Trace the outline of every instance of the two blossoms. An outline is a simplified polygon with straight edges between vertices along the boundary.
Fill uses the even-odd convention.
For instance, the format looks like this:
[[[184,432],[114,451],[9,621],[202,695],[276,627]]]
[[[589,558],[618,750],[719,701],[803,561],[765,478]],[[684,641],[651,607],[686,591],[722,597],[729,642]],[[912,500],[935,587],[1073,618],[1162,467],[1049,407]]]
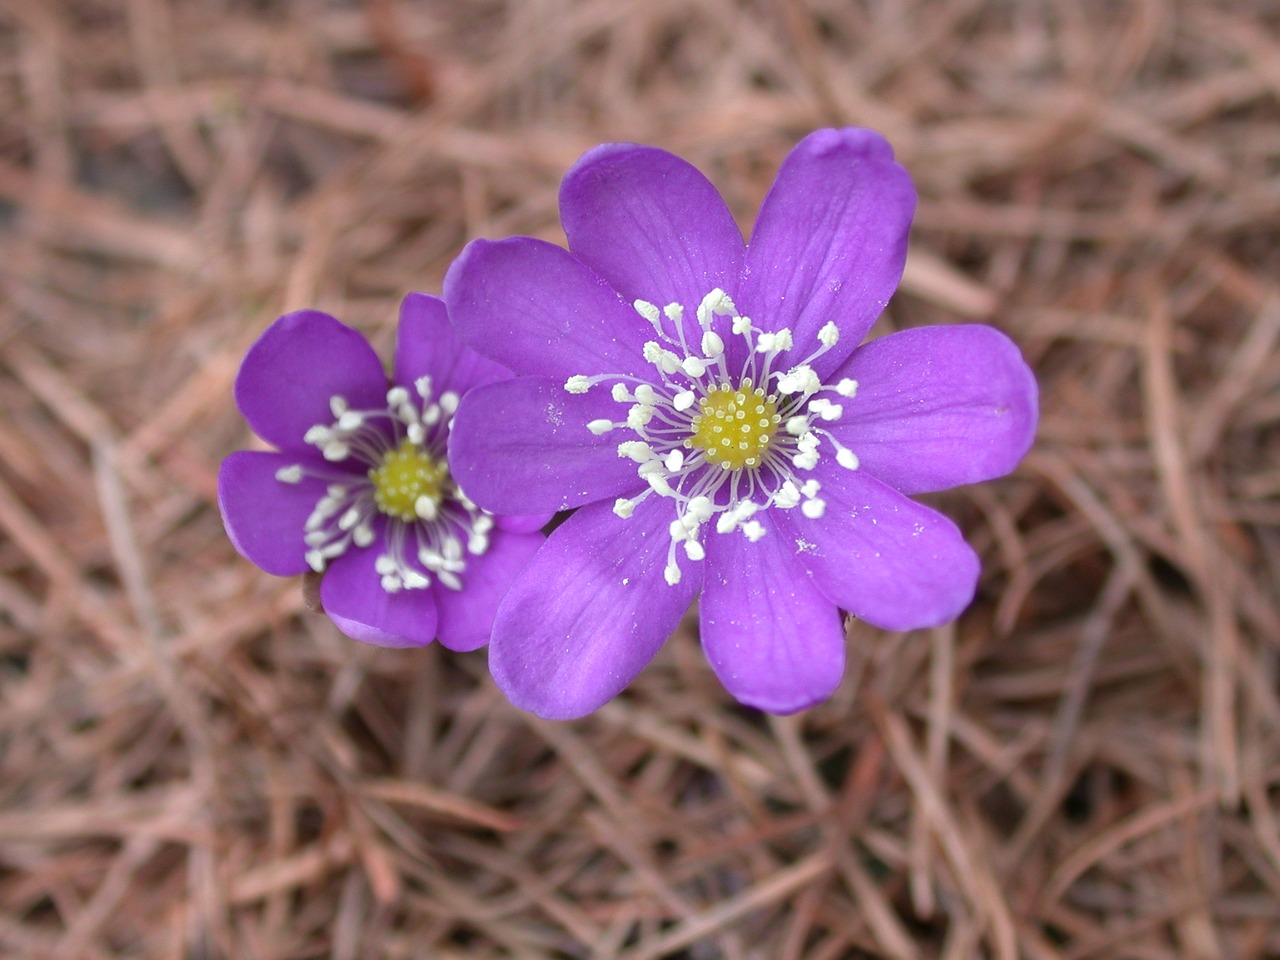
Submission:
[[[239,553],[271,575],[321,574],[320,603],[339,629],[357,640],[398,648],[439,642],[461,652],[488,645],[491,674],[513,704],[549,719],[586,716],[621,691],[654,656],[698,594],[700,644],[718,678],[737,701],[772,713],[793,713],[829,698],[843,678],[845,654],[844,614],[892,631],[937,626],[958,616],[975,596],[980,562],[953,522],[910,496],[1000,477],[1014,468],[1032,444],[1038,414],[1037,383],[1014,343],[992,327],[964,324],[914,328],[863,342],[901,279],[916,196],[909,177],[878,133],[851,128],[812,132],[785,158],[746,243],[717,189],[690,164],[664,150],[632,144],[605,144],[586,153],[564,178],[558,201],[568,249],[527,237],[471,242],[445,276],[443,298],[414,293],[403,301],[390,375],[364,337],[327,314],[307,310],[280,317],[249,350],[235,383],[236,404],[255,433],[277,450],[234,452],[219,473],[219,504],[228,534]],[[572,511],[547,537],[540,531],[564,511]]]

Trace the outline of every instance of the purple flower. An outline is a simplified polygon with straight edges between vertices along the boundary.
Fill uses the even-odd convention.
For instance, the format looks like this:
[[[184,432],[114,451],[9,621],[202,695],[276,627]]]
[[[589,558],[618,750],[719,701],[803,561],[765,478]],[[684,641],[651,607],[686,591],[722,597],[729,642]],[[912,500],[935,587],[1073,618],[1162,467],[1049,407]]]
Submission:
[[[242,451],[225,458],[218,479],[219,503],[227,533],[239,552],[268,573],[289,577],[310,569],[324,573],[319,593],[324,609],[342,631],[357,640],[394,647],[426,645],[435,637],[452,650],[472,650],[487,642],[498,601],[544,539],[535,531],[547,517],[494,517],[464,496],[449,473],[446,440],[459,397],[468,389],[508,378],[510,373],[457,342],[441,299],[412,293],[402,303],[395,362],[390,385],[377,354],[359,333],[320,311],[299,311],[277,319],[249,349],[235,382],[236,403],[253,430],[280,452]]]
[[[789,713],[827,698],[842,678],[845,647],[841,610],[889,630],[939,625],[957,616],[974,596],[979,561],[952,521],[906,496],[992,478],[1010,471],[1030,446],[1037,416],[1036,383],[1014,344],[993,328],[965,325],[911,329],[859,346],[901,278],[915,193],[887,143],[873,131],[821,130],[805,138],[785,160],[746,244],[714,187],[693,166],[662,150],[629,144],[608,144],[589,151],[564,178],[559,201],[570,252],[531,238],[473,242],[445,278],[450,314],[464,342],[518,376],[473,390],[459,408],[453,434],[454,470],[475,501],[497,512],[579,509],[554,532],[499,606],[489,655],[493,676],[514,703],[548,718],[583,716],[619,692],[653,656],[700,589],[700,639],[714,671],[737,700],[766,710]]]

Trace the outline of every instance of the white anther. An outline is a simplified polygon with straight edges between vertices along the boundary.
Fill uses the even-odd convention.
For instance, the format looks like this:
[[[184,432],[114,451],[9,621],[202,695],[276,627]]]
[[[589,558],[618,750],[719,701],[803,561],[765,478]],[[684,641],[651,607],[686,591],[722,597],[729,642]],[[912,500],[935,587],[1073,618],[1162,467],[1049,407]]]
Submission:
[[[742,532],[750,542],[756,542],[765,535],[765,529],[759,521],[751,520],[741,525]]]
[[[695,497],[690,500],[687,506],[687,510],[689,515],[695,518],[698,523],[706,522],[714,513],[714,503],[710,498],[704,495]]]
[[[407,436],[411,443],[417,446],[421,446],[425,439],[425,427],[420,423],[417,422],[407,425]]]
[[[379,575],[386,576],[396,573],[399,567],[396,561],[391,557],[385,554],[378,556],[375,560],[375,570]]]
[[[414,383],[415,390],[420,397],[425,400],[431,395],[432,387],[432,380],[429,375],[425,375],[416,379]]]
[[[707,365],[705,361],[698,357],[686,356],[681,363],[681,368],[687,375],[696,379],[702,377],[705,373]]]
[[[701,339],[701,347],[703,354],[712,359],[720,357],[724,352],[724,343],[722,338],[715,332],[711,330],[705,330]]]
[[[621,383],[615,383],[611,389],[611,395],[613,400],[620,403],[629,402],[635,399],[628,390],[625,384]]]
[[[679,448],[669,451],[663,461],[664,465],[669,472],[673,474],[679,472],[683,465],[684,461],[684,454]]]
[[[459,403],[460,397],[458,393],[453,391],[444,391],[438,400],[438,404],[445,413],[452,415],[457,409]]]
[[[695,540],[686,540],[683,545],[686,556],[692,561],[702,561],[705,557],[705,550],[701,544]]]
[[[819,456],[816,451],[807,451],[796,454],[792,458],[792,463],[797,469],[808,470],[812,470],[817,464],[819,460]]]
[[[716,521],[716,529],[719,534],[726,534],[731,532],[738,526],[739,521],[736,515],[731,511],[727,511],[720,514]]]
[[[438,505],[432,497],[424,494],[417,497],[414,503],[414,511],[417,516],[424,520],[431,521],[436,519],[439,515]]]
[[[572,394],[582,394],[586,393],[590,385],[590,381],[588,377],[584,375],[576,375],[569,377],[564,386],[565,391]]]
[[[857,380],[849,378],[844,378],[839,381],[835,388],[836,392],[842,396],[848,398],[852,398],[856,395],[859,384]]]
[[[719,288],[715,288],[701,301],[712,313],[723,316],[734,316],[737,311],[734,303],[727,293]]]
[[[692,391],[686,390],[678,393],[672,398],[672,404],[675,409],[682,412],[691,408],[696,400],[696,394]]]
[[[403,585],[406,589],[423,589],[429,587],[431,582],[425,575],[411,568],[405,568],[401,573],[401,577]]]
[[[636,404],[629,409],[626,422],[629,427],[639,433],[653,419],[654,413],[654,407],[644,404]]]
[[[642,464],[654,459],[654,454],[649,444],[643,441],[624,441],[618,445],[617,450],[619,457],[629,458],[638,463]]]
[[[651,385],[647,384],[642,384],[636,388],[634,399],[638,402],[650,405],[655,405],[660,402],[660,397]]]
[[[800,488],[800,492],[804,497],[809,498],[815,497],[821,488],[821,484],[817,479],[811,478],[804,483]]]
[[[628,519],[633,515],[636,504],[635,501],[623,498],[619,498],[614,501],[613,512],[619,517],[623,519]]]
[[[829,321],[818,331],[818,338],[822,345],[828,349],[835,346],[839,339],[839,330],[837,326],[833,321]]]
[[[689,539],[690,532],[687,526],[683,521],[683,518],[677,518],[669,523],[669,535],[672,540],[677,543]]]
[[[843,411],[843,407],[824,398],[817,398],[809,404],[809,412],[817,414],[823,421],[831,421],[838,420],[842,415]]]
[[[335,419],[340,418],[344,412],[348,409],[348,404],[345,398],[340,395],[334,395],[330,397],[329,406],[332,414]]]
[[[800,436],[797,441],[797,447],[802,452],[810,452],[816,450],[820,443],[820,439],[816,434],[809,432]]]
[[[408,403],[410,398],[409,391],[402,386],[397,385],[390,388],[386,394],[386,400],[388,407],[394,408],[399,407]]]
[[[363,548],[371,545],[374,539],[374,532],[371,526],[366,523],[357,526],[353,532],[352,537],[353,541],[357,547]]]
[[[671,586],[677,585],[681,579],[681,572],[677,564],[671,560],[664,569],[664,578],[667,584]]]
[[[358,507],[353,506],[343,513],[338,522],[339,529],[345,531],[351,530],[361,519],[361,512]]]
[[[820,498],[814,498],[805,501],[801,506],[801,511],[804,516],[810,519],[817,519],[823,516],[826,506],[825,501]]]
[[[489,541],[488,537],[482,534],[473,532],[467,542],[467,552],[475,556],[483,555],[487,550],[489,545]]]
[[[767,353],[789,350],[794,346],[791,332],[787,327],[774,332],[761,333],[757,340],[757,349]]]
[[[778,381],[778,392],[785,394],[803,393],[807,394],[815,392],[821,388],[821,381],[812,368],[805,364],[801,364],[789,371]]]
[[[443,566],[444,561],[442,556],[438,552],[424,546],[418,553],[418,559],[428,570],[437,571]]]
[[[800,492],[793,481],[787,479],[773,497],[774,504],[783,509],[793,509],[800,501],[801,497]]]
[[[309,428],[304,435],[304,442],[311,445],[322,446],[332,438],[332,430],[327,426],[318,424]]]
[[[279,468],[275,473],[275,479],[281,483],[296,484],[300,482],[303,475],[301,465],[295,464]]]
[[[660,496],[667,497],[674,496],[674,492],[665,478],[661,474],[655,473],[647,473],[644,477],[651,489]]]
[[[745,336],[751,332],[751,322],[750,318],[742,316],[733,316],[731,326],[732,332],[736,335]]]
[[[677,325],[682,322],[684,314],[684,308],[681,304],[674,302],[668,304],[663,308],[663,312],[667,318]]]
[[[588,422],[587,427],[593,434],[598,436],[611,431],[614,429],[614,423],[607,419],[598,419]]]
[[[306,552],[305,559],[309,567],[316,573],[323,573],[325,568],[325,559],[321,553],[317,550],[311,550]]]
[[[322,453],[325,459],[334,462],[340,461],[346,459],[349,454],[350,450],[349,446],[344,442],[336,440],[327,441],[322,449]]]
[[[658,307],[654,304],[641,299],[638,299],[633,302],[633,307],[639,315],[654,325],[655,328],[661,332],[660,312]]]
[[[387,575],[382,577],[380,583],[385,593],[393,594],[397,593],[404,587],[397,575]]]
[[[809,420],[807,416],[803,415],[797,415],[788,418],[784,425],[786,432],[794,436],[800,436],[809,430]]]
[[[441,583],[450,589],[456,591],[461,590],[462,585],[460,580],[453,572],[446,570],[437,571],[437,576]]]
[[[846,448],[840,448],[837,452],[836,457],[837,463],[846,469],[855,470],[859,468],[859,459],[853,451]]]

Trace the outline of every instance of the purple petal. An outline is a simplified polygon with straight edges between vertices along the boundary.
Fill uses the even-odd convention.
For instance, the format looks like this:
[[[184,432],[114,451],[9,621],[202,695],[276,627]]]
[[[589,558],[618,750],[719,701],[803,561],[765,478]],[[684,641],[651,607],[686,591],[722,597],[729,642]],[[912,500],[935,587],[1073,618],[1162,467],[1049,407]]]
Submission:
[[[488,550],[482,556],[468,556],[466,570],[460,575],[463,585],[462,590],[452,590],[438,583],[433,589],[439,615],[437,631],[441,644],[455,651],[474,650],[488,643],[496,610],[516,576],[523,570],[544,541],[542,535],[513,533],[496,530],[491,535]]]
[[[480,240],[470,243],[449,270],[443,284],[450,317],[461,339],[477,352],[519,374],[559,377],[605,373],[653,373],[642,357],[643,345],[653,329],[596,273],[565,250],[540,240],[519,237],[495,242]]]
[[[419,293],[410,293],[403,300],[400,311],[394,372],[394,382],[410,390],[413,395],[415,381],[426,374],[432,377],[433,397],[450,390],[462,394],[473,387],[511,377],[508,370],[476,353],[462,344],[450,323],[444,301],[437,297]]]
[[[683,563],[683,581],[670,587],[663,578],[669,541],[668,526],[675,514],[670,503],[652,496],[638,505],[631,519],[620,520],[606,503],[592,504],[581,509],[555,531],[515,583],[498,610],[490,650],[490,665],[495,681],[515,705],[549,719],[570,719],[590,713],[620,692],[654,656],[689,605],[701,579],[701,564]]]
[[[243,451],[231,454],[222,462],[218,476],[218,504],[229,539],[240,554],[266,572],[278,576],[291,576],[307,571],[304,524],[326,491],[325,481],[306,478],[293,485],[275,479],[280,468],[298,464],[298,457],[273,452]]]
[[[736,306],[766,330],[789,327],[802,357],[817,345],[817,332],[830,320],[839,326],[840,344],[812,364],[820,376],[835,368],[858,345],[886,305],[899,282],[905,261],[908,230],[915,206],[915,192],[907,172],[893,160],[892,149],[882,137],[867,129],[818,130],[802,140],[786,158],[759,214],[748,246],[746,274]]]
[[[307,430],[317,424],[329,425],[335,420],[330,408],[330,397],[342,395],[353,409],[384,408],[387,379],[377,354],[361,334],[325,313],[308,310],[288,314],[275,321],[249,349],[237,375],[233,391],[237,405],[256,435],[285,451],[315,451],[302,440]]]
[[[852,378],[859,383],[854,399],[835,398],[845,410],[840,420],[830,425],[833,434],[858,456],[862,470],[904,493],[920,493],[996,478],[1011,471],[1031,446],[1037,422],[1037,382],[1010,338],[991,327],[974,325],[924,327],[896,333],[861,346],[831,379]]]
[[[715,288],[735,291],[745,254],[742,236],[731,214],[715,187],[694,167],[682,159],[658,148],[617,143],[601,145],[587,152],[565,176],[560,191],[561,218],[571,251],[605,278],[630,303],[639,298],[661,306],[674,302],[684,305],[689,318],[705,295]]]
[[[463,399],[453,420],[449,449],[451,470],[464,492],[479,505],[497,514],[519,515],[566,509],[642,488],[634,461],[617,456],[618,433],[595,436],[586,426],[591,420],[625,417],[626,407],[613,401],[607,383],[590,388],[586,394],[569,394],[559,380],[531,377],[494,383],[471,391]]]
[[[972,600],[979,572],[979,560],[954,523],[943,515],[904,496],[860,470],[848,471],[825,458],[811,474],[821,482],[820,496],[826,503],[824,516],[815,520],[799,515],[787,519],[792,524],[791,542],[802,565],[810,571],[819,590],[833,603],[875,626],[897,631],[941,625],[957,617]]]
[[[554,518],[554,512],[544,512],[530,515],[497,515],[494,519],[497,528],[513,533],[532,533],[540,530]]]
[[[437,609],[432,589],[401,590],[393,594],[383,589],[374,563],[385,548],[381,534],[368,548],[349,550],[332,561],[323,576],[320,589],[321,602],[325,611],[343,633],[355,640],[383,647],[414,647],[428,645],[435,637],[437,625]]]
[[[794,538],[783,534],[784,523],[777,523],[755,544],[739,533],[710,535],[707,539],[707,564],[700,607],[702,644],[710,664],[728,691],[740,702],[773,713],[791,713],[827,699],[839,685],[843,675],[845,658],[845,633],[836,606],[821,595],[795,556]]]

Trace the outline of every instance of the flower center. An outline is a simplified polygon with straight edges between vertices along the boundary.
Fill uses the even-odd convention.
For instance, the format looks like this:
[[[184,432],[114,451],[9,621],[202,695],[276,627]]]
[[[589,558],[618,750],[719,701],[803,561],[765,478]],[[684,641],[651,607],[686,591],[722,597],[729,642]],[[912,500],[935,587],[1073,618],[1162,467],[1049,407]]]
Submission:
[[[404,522],[412,522],[421,516],[430,516],[436,513],[443,498],[443,488],[449,477],[447,467],[442,463],[437,463],[425,450],[408,439],[404,439],[399,446],[387,452],[379,466],[367,473],[373,484],[374,501],[381,512]]]
[[[618,443],[617,455],[636,461],[638,478],[648,487],[632,498],[617,498],[613,510],[622,520],[631,516],[638,502],[652,495],[670,499],[675,505],[664,577],[672,585],[682,578],[676,546],[694,563],[706,557],[702,539],[709,525],[720,535],[739,531],[752,543],[766,534],[766,526],[756,515],[769,509],[798,510],[806,519],[818,521],[827,509],[818,478],[803,476],[831,453],[839,466],[856,471],[859,458],[823,425],[842,418],[843,402],[855,399],[859,383],[849,378],[825,384],[810,364],[837,344],[841,332],[834,321],[823,324],[808,355],[796,360],[794,336],[788,327],[766,332],[740,313],[725,291],[716,288],[706,295],[696,309],[696,326],[684,323],[685,307],[675,302],[663,307],[637,299],[633,309],[652,325],[657,339],[644,343],[642,358],[655,369],[652,375],[578,374],[567,378],[563,389],[576,395],[608,382],[611,398],[626,409],[625,419],[599,418],[584,425],[595,436],[626,429],[636,437]],[[741,340],[733,366],[718,328]]]
[[[296,484],[307,478],[325,481],[325,490],[303,527],[307,562],[318,574],[349,549],[378,548],[375,569],[386,593],[429,588],[436,582],[451,590],[460,590],[469,557],[486,554],[495,519],[467,498],[450,479],[445,456],[446,436],[460,397],[450,390],[434,398],[431,377],[424,376],[413,382],[414,400],[408,387],[396,385],[387,390],[385,407],[363,410],[351,409],[342,395],[329,398],[333,422],[315,424],[305,433],[305,441],[318,449],[332,470],[313,462],[283,465],[275,474],[279,483]]]
[[[746,378],[737,389],[726,383],[711,387],[699,403],[699,412],[691,421],[692,435],[685,443],[686,448],[702,450],[708,462],[729,470],[758,466],[768,448],[781,421],[775,396],[765,394],[763,387],[753,387],[752,379]]]

